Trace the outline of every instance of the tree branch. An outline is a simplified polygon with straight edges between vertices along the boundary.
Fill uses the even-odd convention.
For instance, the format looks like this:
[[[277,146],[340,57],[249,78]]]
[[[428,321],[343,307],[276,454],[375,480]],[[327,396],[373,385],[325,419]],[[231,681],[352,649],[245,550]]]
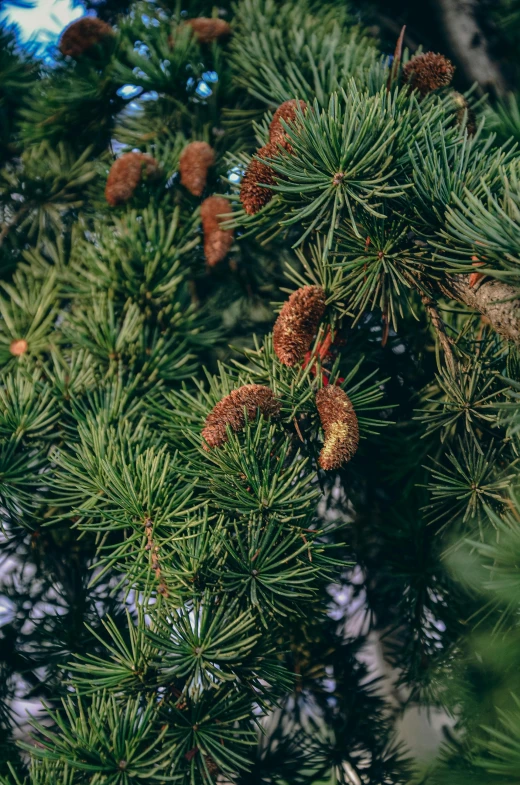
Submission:
[[[469,283],[470,275],[456,275],[447,277],[440,286],[443,293],[451,298],[455,299],[482,314],[498,334],[520,345],[520,291],[511,286],[496,279],[487,278],[472,288]]]
[[[504,77],[498,66],[491,57],[488,51],[486,38],[477,20],[477,0],[437,0],[436,6],[447,39],[462,71],[470,83],[476,82],[485,89],[490,89],[498,95],[504,95],[507,89]]]

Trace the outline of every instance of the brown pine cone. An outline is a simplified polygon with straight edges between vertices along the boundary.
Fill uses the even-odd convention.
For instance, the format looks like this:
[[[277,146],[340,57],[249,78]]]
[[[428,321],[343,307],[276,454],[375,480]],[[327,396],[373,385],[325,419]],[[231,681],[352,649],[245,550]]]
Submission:
[[[246,213],[250,215],[254,215],[273,199],[274,193],[271,189],[263,187],[263,185],[275,185],[276,182],[274,170],[267,164],[254,158],[250,162],[245,172],[241,182],[240,195],[240,200]],[[274,144],[271,143],[257,150],[256,156],[263,158],[271,158],[276,156],[278,152]]]
[[[231,35],[231,26],[225,21],[220,19],[199,17],[199,18],[189,19],[186,23],[192,27],[195,36],[200,43],[205,44]]]
[[[200,211],[204,236],[204,253],[209,266],[213,266],[225,258],[233,242],[234,233],[232,229],[221,229],[221,223],[229,219],[232,214],[228,200],[223,197],[215,196],[211,196],[202,202]]]
[[[156,160],[150,155],[136,152],[131,152],[122,155],[113,163],[108,176],[105,191],[106,200],[110,206],[115,206],[126,203],[133,195],[143,176],[154,177],[159,173],[159,166]]]
[[[275,323],[273,331],[273,344],[276,355],[283,364],[291,367],[304,358],[305,353],[309,350],[326,307],[324,290],[318,286],[305,286],[295,291],[284,304]]]
[[[316,403],[320,419],[325,435],[325,441],[319,457],[319,465],[326,470],[338,469],[351,460],[357,450],[359,442],[359,429],[357,417],[350,400],[346,393],[339,387],[333,385],[321,388],[316,395]]]
[[[195,196],[201,196],[206,183],[209,167],[213,166],[215,162],[215,155],[213,149],[205,142],[200,142],[196,141],[188,144],[184,149],[180,157],[179,164],[179,170],[182,184]]]
[[[281,120],[290,124],[295,122],[297,118],[297,111],[298,103],[304,113],[307,111],[307,105],[305,101],[301,100],[292,99],[281,104],[276,111],[270,124],[269,133],[271,143],[276,146],[281,144],[290,154],[294,151],[288,140],[286,132],[282,125]]]
[[[454,74],[455,68],[449,59],[440,54],[431,52],[427,52],[411,59],[404,67],[402,75],[404,83],[409,84],[412,89],[417,89],[423,97],[429,93],[442,87],[447,87],[451,82]]]
[[[112,27],[102,20],[96,17],[85,16],[73,22],[62,32],[59,43],[59,50],[65,56],[77,58],[86,53],[94,46],[100,43],[104,39],[115,34]]]
[[[202,432],[202,436],[205,441],[204,449],[223,446],[228,440],[226,429],[227,424],[236,433],[245,427],[245,410],[249,421],[254,420],[258,409],[265,418],[275,417],[279,415],[281,406],[271,389],[265,386],[256,384],[247,384],[233,391],[219,401],[206,418],[205,426]]]

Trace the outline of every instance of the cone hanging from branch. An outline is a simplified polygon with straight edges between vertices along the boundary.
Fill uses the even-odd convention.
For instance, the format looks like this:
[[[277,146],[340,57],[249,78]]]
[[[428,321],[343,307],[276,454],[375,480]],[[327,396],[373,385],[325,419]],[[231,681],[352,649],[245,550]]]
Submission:
[[[455,68],[449,59],[439,53],[427,52],[411,59],[405,66],[403,70],[403,82],[410,85],[411,89],[417,89],[423,97],[433,91],[440,88],[449,86],[452,80],[454,74]]]
[[[302,360],[309,349],[316,334],[319,323],[325,311],[326,301],[324,290],[318,286],[305,286],[295,291],[284,304],[275,323],[273,331],[273,342],[274,350],[278,358],[283,364],[291,367]]]
[[[194,196],[201,196],[206,184],[208,172],[209,168],[215,164],[215,157],[214,150],[205,142],[196,141],[189,144],[185,147],[180,157],[179,164],[179,169],[181,182]]]
[[[324,430],[325,438],[324,444],[319,457],[319,465],[326,470],[337,470],[349,462],[357,450],[359,442],[359,431],[358,420],[349,397],[342,389],[336,386],[327,386],[318,391],[316,398],[316,403],[321,424]]]
[[[59,50],[65,56],[77,58],[86,53],[107,38],[114,36],[114,30],[109,24],[96,17],[84,16],[71,24],[65,29],[61,35],[59,43]]]
[[[262,385],[254,384],[246,384],[234,391],[220,400],[206,418],[205,426],[202,432],[202,436],[205,441],[204,449],[221,446],[227,442],[227,425],[236,433],[245,427],[245,415],[250,420],[254,420],[258,409],[266,419],[279,415],[281,405],[270,388]]]
[[[225,258],[230,249],[233,242],[234,233],[232,229],[222,229],[221,224],[230,218],[232,214],[228,200],[223,197],[215,196],[211,196],[202,202],[201,207],[201,217],[204,236],[204,253],[209,266],[213,266]]]
[[[269,134],[270,142],[274,145],[282,145],[289,153],[294,152],[288,140],[287,133],[282,124],[282,120],[288,124],[296,123],[298,106],[300,107],[302,112],[305,113],[307,109],[307,105],[305,101],[301,100],[292,99],[281,104],[275,112],[269,128]]]
[[[105,189],[105,197],[109,205],[114,206],[126,203],[133,195],[143,177],[151,178],[157,175],[160,170],[158,162],[150,155],[135,152],[131,152],[123,155],[114,162],[110,170]]]

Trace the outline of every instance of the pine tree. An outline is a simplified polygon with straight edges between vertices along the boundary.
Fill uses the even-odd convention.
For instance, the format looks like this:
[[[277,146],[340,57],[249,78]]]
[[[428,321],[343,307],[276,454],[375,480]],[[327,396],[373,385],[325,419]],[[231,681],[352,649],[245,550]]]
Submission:
[[[496,116],[483,100],[453,88],[454,65],[440,52],[407,52],[401,37],[391,58],[339,2],[241,0],[215,9],[211,4],[106,0],[64,31],[52,66],[19,51],[8,29],[0,40],[0,341],[2,362],[0,396],[3,606],[8,612],[0,631],[0,781],[4,785],[128,785],[132,783],[338,784],[519,782],[520,687],[518,681],[519,535],[520,160],[515,145],[495,134]],[[396,735],[397,719],[411,705],[441,708],[456,719],[450,738],[429,770],[421,770]],[[376,639],[397,680],[389,688],[367,663],[367,645]],[[42,706],[28,729],[15,713],[20,699]]]

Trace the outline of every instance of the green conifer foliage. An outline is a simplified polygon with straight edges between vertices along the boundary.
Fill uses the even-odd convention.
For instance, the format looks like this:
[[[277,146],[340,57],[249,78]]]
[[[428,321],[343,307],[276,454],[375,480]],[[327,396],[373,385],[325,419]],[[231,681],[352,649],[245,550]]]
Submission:
[[[520,316],[519,158],[513,142],[498,143],[485,106],[443,84],[429,92],[413,90],[401,73],[412,56],[398,46],[393,61],[338,2],[243,0],[225,4],[115,1],[100,5],[93,38],[75,27],[71,46],[48,68],[19,53],[9,32],[1,32],[0,46],[0,487],[3,561],[0,598],[0,782],[4,785],[129,785],[138,783],[303,785],[517,781],[519,736],[518,631]],[[397,735],[397,722],[408,706],[440,708],[454,717],[452,737],[426,771]],[[393,682],[374,667],[374,647],[393,673]],[[19,711],[29,700],[35,715],[28,724]],[[279,105],[294,108],[273,118]]]

